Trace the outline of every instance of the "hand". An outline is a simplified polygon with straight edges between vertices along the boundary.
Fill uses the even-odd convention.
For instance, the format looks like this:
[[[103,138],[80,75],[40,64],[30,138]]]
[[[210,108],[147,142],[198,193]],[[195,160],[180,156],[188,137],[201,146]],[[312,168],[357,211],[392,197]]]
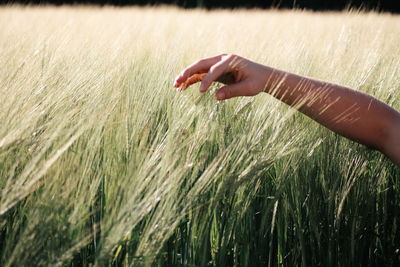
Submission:
[[[201,81],[200,92],[206,92],[212,83],[217,81],[227,84],[216,91],[216,96],[217,100],[223,100],[239,96],[254,96],[261,92],[265,91],[268,79],[271,73],[271,69],[268,67],[251,61],[236,55],[223,54],[218,56],[202,59],[189,66],[180,73],[176,78],[173,85],[181,92],[191,85],[200,81]]]

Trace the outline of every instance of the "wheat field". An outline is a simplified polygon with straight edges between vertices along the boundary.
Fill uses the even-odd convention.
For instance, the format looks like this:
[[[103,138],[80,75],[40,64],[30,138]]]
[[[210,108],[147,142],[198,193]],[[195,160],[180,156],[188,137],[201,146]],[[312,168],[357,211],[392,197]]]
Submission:
[[[400,16],[366,11],[351,11],[320,13],[298,10],[184,10],[171,7],[124,8],[71,6],[67,7],[2,6],[0,14],[0,266],[395,266],[400,263],[400,170],[379,153],[333,134],[315,122],[267,95],[216,102],[212,91],[199,95],[197,86],[178,94],[172,87],[172,80],[180,70],[197,59],[222,53],[234,53],[280,69],[348,86],[370,94],[400,110]]]

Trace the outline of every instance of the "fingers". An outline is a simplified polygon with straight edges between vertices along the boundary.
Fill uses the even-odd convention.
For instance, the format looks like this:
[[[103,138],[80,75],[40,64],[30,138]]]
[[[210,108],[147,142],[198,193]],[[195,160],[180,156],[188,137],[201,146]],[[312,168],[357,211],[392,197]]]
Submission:
[[[178,91],[182,91],[186,90],[189,86],[195,83],[202,81],[202,80],[206,75],[206,73],[202,73],[198,74],[194,74],[188,78],[185,82],[181,83],[179,87],[178,86]]]
[[[178,88],[178,87],[190,77],[194,74],[199,73],[205,73],[209,71],[209,69],[219,61],[220,61],[223,55],[219,55],[217,56],[211,57],[199,60],[189,66],[180,73],[176,78],[174,82],[174,87]]]
[[[245,80],[238,83],[225,86],[222,87],[217,91],[216,96],[217,100],[224,100],[240,96],[247,96],[254,95],[248,89],[250,85],[248,80]]]
[[[222,60],[210,67],[210,68],[207,74],[202,81],[199,89],[200,91],[201,92],[205,92],[213,82],[217,80],[221,75],[230,71],[231,70],[230,65],[230,63],[232,59],[230,56],[226,56],[222,58]]]

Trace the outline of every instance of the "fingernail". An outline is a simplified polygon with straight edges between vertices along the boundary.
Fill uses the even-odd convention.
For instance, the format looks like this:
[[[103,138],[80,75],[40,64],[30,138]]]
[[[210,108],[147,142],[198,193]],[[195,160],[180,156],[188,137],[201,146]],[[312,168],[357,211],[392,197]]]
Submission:
[[[222,100],[226,97],[225,96],[224,92],[221,91],[217,93],[217,100]]]
[[[204,86],[202,83],[199,88],[200,93],[201,92],[204,92],[205,91]]]

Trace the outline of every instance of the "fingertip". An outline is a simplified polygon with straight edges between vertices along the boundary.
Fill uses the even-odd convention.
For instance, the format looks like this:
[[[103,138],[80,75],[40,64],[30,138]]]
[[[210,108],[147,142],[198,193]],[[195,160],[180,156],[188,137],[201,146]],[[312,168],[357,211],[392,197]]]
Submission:
[[[216,99],[219,100],[224,100],[225,98],[225,93],[221,90],[217,92],[216,95]]]
[[[176,87],[177,87],[178,83],[178,77],[174,77],[176,78],[173,80],[173,86]]]
[[[204,83],[202,82],[200,85],[199,90],[201,93],[205,92],[207,89]]]
[[[174,80],[173,84],[174,84],[175,87],[178,87],[181,83],[182,78],[179,74]]]
[[[207,78],[204,78],[201,82],[199,89],[202,93],[207,91],[211,84],[208,80]]]

